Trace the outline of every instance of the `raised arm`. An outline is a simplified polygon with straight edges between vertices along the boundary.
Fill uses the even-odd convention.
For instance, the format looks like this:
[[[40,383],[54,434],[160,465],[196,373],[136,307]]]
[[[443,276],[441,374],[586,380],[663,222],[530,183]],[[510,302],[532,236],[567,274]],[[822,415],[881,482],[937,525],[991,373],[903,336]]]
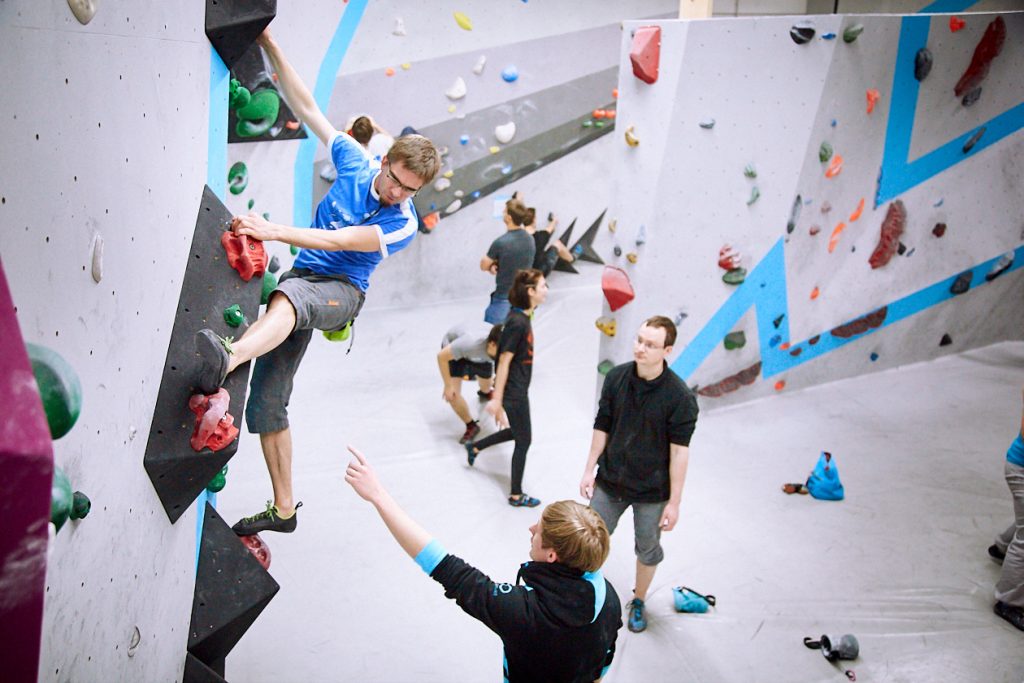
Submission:
[[[269,222],[253,212],[247,215],[233,217],[232,228],[236,233],[264,241],[278,241],[304,248],[333,251],[377,252],[381,250],[381,232],[377,226],[352,226],[339,230],[311,230]]]
[[[337,131],[324,115],[316,103],[311,92],[285,57],[280,47],[267,28],[257,39],[258,44],[264,49],[278,77],[278,82],[289,104],[296,116],[326,145]]]
[[[361,452],[349,445],[348,449],[355,459],[350,462],[346,470],[345,479],[361,498],[373,504],[382,520],[394,538],[407,554],[415,560],[432,539],[429,533],[424,529],[403,510],[378,480],[375,472]]]

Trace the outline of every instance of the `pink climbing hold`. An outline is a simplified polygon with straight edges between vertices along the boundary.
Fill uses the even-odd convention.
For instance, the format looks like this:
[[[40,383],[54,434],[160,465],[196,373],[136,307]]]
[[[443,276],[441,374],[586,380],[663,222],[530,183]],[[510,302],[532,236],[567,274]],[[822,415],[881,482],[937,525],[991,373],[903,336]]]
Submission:
[[[649,84],[657,82],[659,69],[661,34],[660,26],[647,26],[636,29],[634,33],[630,51],[630,59],[635,77]]]
[[[891,259],[899,247],[900,239],[905,227],[907,216],[905,208],[901,200],[896,200],[890,204],[882,224],[879,242],[869,259],[872,270],[885,266]]]
[[[214,452],[222,449],[233,441],[239,435],[239,429],[233,425],[234,419],[228,412],[230,404],[230,396],[226,389],[220,388],[217,393],[208,395],[198,394],[193,395],[189,401],[189,408],[196,416],[196,424],[190,440],[190,446],[197,452],[207,448]]]
[[[622,269],[612,266],[605,266],[602,278],[602,289],[612,312],[616,311],[634,299],[635,294],[627,273]]]

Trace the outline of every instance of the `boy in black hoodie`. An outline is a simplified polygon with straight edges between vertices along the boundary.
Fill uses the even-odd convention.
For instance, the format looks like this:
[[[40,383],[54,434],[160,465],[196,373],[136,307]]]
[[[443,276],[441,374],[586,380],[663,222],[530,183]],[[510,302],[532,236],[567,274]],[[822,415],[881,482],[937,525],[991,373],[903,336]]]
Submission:
[[[572,501],[561,501],[547,506],[538,522],[531,527],[530,561],[521,565],[515,585],[495,582],[459,558],[450,554],[401,508],[379,482],[374,471],[359,450],[348,447],[355,459],[349,464],[344,477],[360,497],[372,503],[395,539],[425,572],[445,587],[445,597],[454,598],[460,607],[500,636],[504,645],[504,679],[508,681],[580,683],[601,680],[613,658],[617,633],[622,624],[617,593],[599,570],[610,549],[609,535],[601,517],[589,508]]]

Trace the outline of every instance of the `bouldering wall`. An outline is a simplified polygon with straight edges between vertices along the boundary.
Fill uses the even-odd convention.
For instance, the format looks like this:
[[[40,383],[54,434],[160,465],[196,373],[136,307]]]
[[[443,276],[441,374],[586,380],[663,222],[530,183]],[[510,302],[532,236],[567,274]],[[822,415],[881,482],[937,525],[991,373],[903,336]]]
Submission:
[[[1024,183],[1024,80],[1024,14],[998,14],[882,16],[827,16],[696,21],[627,22],[620,54],[619,106],[615,150],[616,193],[608,216],[617,223],[614,239],[621,255],[608,262],[626,271],[637,298],[614,313],[606,306],[600,326],[615,320],[616,336],[603,338],[599,361],[622,362],[631,358],[634,330],[653,313],[676,318],[680,334],[670,366],[698,390],[706,407],[741,401],[1022,337]],[[650,84],[635,76],[629,56],[645,25],[660,27],[657,80]],[[957,12],[973,3],[935,3]],[[636,51],[640,64],[654,52]]]

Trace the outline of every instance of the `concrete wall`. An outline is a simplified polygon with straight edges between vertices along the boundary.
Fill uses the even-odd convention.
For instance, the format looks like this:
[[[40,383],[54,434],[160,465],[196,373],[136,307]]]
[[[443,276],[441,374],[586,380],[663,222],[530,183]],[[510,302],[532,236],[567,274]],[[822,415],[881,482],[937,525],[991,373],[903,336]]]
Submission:
[[[818,30],[809,44],[797,46],[788,35],[795,20],[784,18],[662,23],[661,78],[652,86],[635,79],[629,70],[627,34],[622,44],[618,127],[633,126],[642,144],[629,148],[617,133],[617,191],[611,215],[618,218],[617,240],[640,253],[637,265],[617,260],[630,274],[638,298],[615,314],[620,335],[602,340],[601,356],[618,363],[631,357],[631,336],[644,318],[658,312],[683,319],[672,369],[705,389],[750,367],[754,383],[703,403],[722,405],[1021,337],[1022,323],[1022,173],[1024,85],[1018,78],[1024,59],[1017,36],[1024,30],[1024,14],[1006,14],[1007,41],[984,82],[980,100],[966,108],[952,92],[993,15],[969,15],[965,29],[951,33],[946,16],[824,16],[799,19]],[[897,199],[906,207],[907,219],[902,253],[877,270],[868,265],[888,209]],[[740,287],[722,283],[717,254],[726,243],[740,252],[749,275]],[[886,306],[882,327],[846,339],[829,331]],[[913,75],[914,54],[925,43],[934,55],[934,70],[919,86]],[[826,140],[845,161],[840,174],[827,179],[818,148]],[[821,38],[858,22],[864,33],[853,43]],[[1013,266],[991,283],[985,278],[1004,253],[1016,251]],[[949,291],[957,276],[974,268],[971,290],[957,297]],[[747,346],[727,352],[722,339],[730,331],[744,331]],[[968,154],[963,143],[984,125],[987,131]],[[867,89],[880,93],[873,113],[866,112]],[[647,243],[638,248],[632,242],[643,224]],[[943,238],[931,234],[937,222],[949,226]],[[799,210],[791,234],[787,229],[797,197]],[[829,250],[830,238],[840,222],[846,225]],[[697,124],[712,117],[717,123],[710,131]],[[761,198],[747,205],[755,185]],[[756,178],[744,177],[747,164],[756,171]],[[953,343],[939,346],[946,333]]]

